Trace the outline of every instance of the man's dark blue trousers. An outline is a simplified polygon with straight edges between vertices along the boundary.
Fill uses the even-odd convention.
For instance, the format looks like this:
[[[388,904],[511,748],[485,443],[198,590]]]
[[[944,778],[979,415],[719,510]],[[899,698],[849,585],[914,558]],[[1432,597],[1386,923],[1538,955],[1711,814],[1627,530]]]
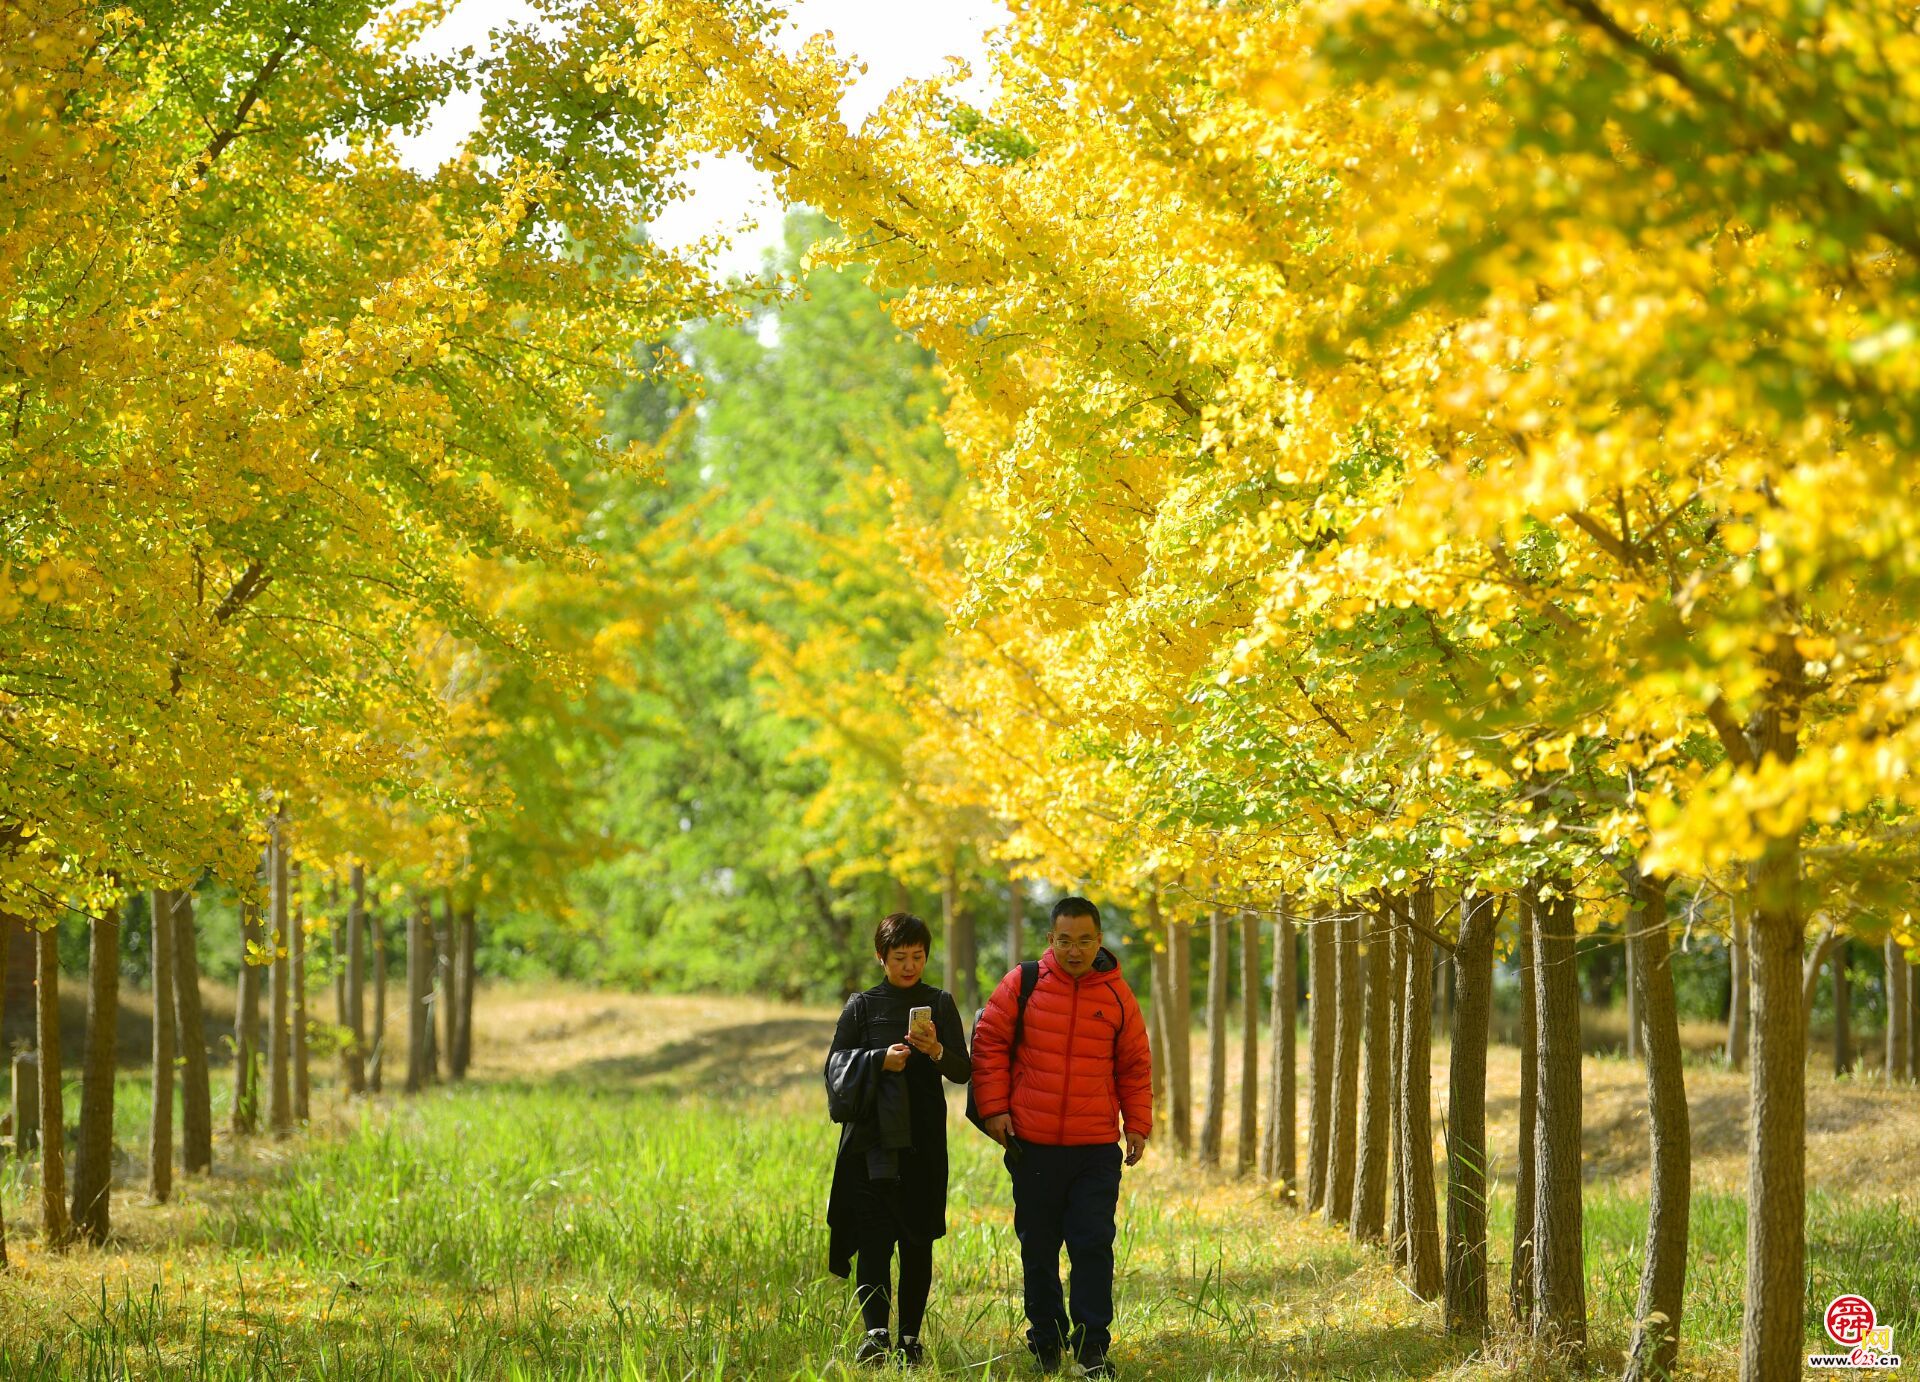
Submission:
[[[1123,1171],[1119,1145],[1056,1146],[1022,1142],[1020,1156],[1007,1155],[1015,1205],[1015,1228],[1021,1251],[1029,1347],[1037,1352],[1056,1347],[1086,1361],[1105,1356],[1111,1342],[1116,1205]],[[1061,1247],[1065,1246],[1071,1265],[1069,1294],[1064,1298],[1058,1269]]]

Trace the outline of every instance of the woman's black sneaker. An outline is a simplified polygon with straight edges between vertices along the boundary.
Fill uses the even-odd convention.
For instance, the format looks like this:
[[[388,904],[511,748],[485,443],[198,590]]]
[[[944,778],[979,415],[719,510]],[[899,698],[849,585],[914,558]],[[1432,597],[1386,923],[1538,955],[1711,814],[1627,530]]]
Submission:
[[[925,1350],[918,1336],[902,1335],[897,1352],[900,1365],[905,1368],[917,1368],[925,1363]]]
[[[880,1365],[888,1361],[891,1351],[889,1333],[884,1329],[876,1329],[868,1332],[853,1354],[853,1362],[857,1365]]]

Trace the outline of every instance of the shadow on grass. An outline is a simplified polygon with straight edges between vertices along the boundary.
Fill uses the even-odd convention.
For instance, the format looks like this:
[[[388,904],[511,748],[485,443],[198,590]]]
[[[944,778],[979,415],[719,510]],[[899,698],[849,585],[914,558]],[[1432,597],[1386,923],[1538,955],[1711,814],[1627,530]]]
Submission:
[[[820,1080],[819,1067],[794,1064],[801,1054],[815,1054],[822,1063],[833,1036],[834,1021],[815,1018],[780,1018],[715,1028],[699,1038],[674,1041],[643,1053],[588,1059],[561,1071],[552,1082],[564,1086],[696,1089],[718,1096],[778,1091]]]

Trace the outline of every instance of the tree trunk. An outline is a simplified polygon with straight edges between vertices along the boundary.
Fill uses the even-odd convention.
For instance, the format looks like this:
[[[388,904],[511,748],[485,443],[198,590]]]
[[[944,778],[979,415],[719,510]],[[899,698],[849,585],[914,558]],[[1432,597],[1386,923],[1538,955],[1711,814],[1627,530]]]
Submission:
[[[1026,926],[1027,893],[1025,880],[1016,877],[1009,880],[1009,902],[1006,926],[1006,942],[1007,968],[1010,972],[1025,960],[1027,947]]]
[[[1910,964],[1907,970],[1908,1017],[1907,1022],[1908,1048],[1907,1071],[1910,1079],[1920,1080],[1920,972]]]
[[[474,905],[470,902],[462,908],[459,919],[459,965],[458,988],[459,998],[453,1071],[455,1078],[464,1079],[471,1064],[472,1044],[472,1024],[477,968],[477,925]]]
[[[1407,996],[1402,1028],[1403,1052],[1401,1094],[1402,1119],[1401,1148],[1405,1164],[1406,1205],[1404,1219],[1408,1248],[1409,1285],[1420,1299],[1432,1299],[1442,1293],[1443,1273],[1432,1155],[1431,1098],[1431,1050],[1432,944],[1425,933],[1433,930],[1433,896],[1430,884],[1421,884],[1408,900],[1416,925],[1407,928]]]
[[[1751,1034],[1751,977],[1747,919],[1741,912],[1738,901],[1730,904],[1729,965],[1731,970],[1727,1054],[1728,1065],[1735,1070],[1746,1070]]]
[[[1452,959],[1454,1002],[1451,1022],[1447,1135],[1448,1180],[1443,1312],[1448,1332],[1484,1334],[1488,1326],[1487,1155],[1485,1130],[1487,1058],[1496,913],[1493,897],[1483,894],[1463,899],[1459,935]]]
[[[235,1022],[235,1092],[232,1110],[232,1130],[237,1135],[252,1134],[258,1127],[260,1070],[260,990],[265,972],[264,967],[253,963],[251,957],[256,948],[261,949],[258,905],[249,898],[241,903],[242,939],[242,965],[239,972]]]
[[[120,909],[116,908],[92,920],[90,931],[89,984],[86,1046],[82,1078],[80,1121],[72,1183],[72,1218],[76,1231],[94,1245],[103,1245],[109,1235],[113,1134],[113,1113],[117,1048]]]
[[[1628,870],[1632,970],[1629,975],[1630,992],[1639,991],[1638,1010],[1647,1065],[1651,1162],[1648,1231],[1625,1382],[1657,1382],[1672,1375],[1677,1355],[1685,1282],[1690,1200],[1690,1130],[1666,919],[1666,879],[1642,877],[1635,866]]]
[[[346,921],[345,1012],[342,1019],[350,1034],[343,1053],[347,1089],[350,1096],[364,1093],[366,1085],[366,1056],[368,1039],[364,1017],[365,959],[366,939],[365,874],[363,865],[356,861],[350,870],[350,897]]]
[[[189,1174],[210,1172],[212,1128],[209,1064],[197,953],[197,930],[193,895],[189,892],[173,893],[173,936],[175,948],[173,999],[181,1097],[181,1166]]]
[[[1891,935],[1883,943],[1888,1017],[1886,1032],[1886,1073],[1889,1084],[1913,1078],[1909,1063],[1909,984],[1911,978],[1902,948]]]
[[[374,1012],[370,1032],[368,1054],[368,1089],[376,1094],[383,1089],[383,1068],[386,1051],[387,1011],[387,949],[385,920],[377,907],[368,911],[367,917],[372,943]]]
[[[456,919],[450,892],[443,890],[441,915],[434,928],[434,993],[430,1016],[433,1026],[434,1060],[429,1064],[435,1080],[440,1079],[443,1063],[445,1075],[451,1078],[454,1040],[454,1014],[458,999],[454,989]]]
[[[153,889],[150,894],[153,1015],[152,1026],[152,1073],[148,1149],[149,1171],[149,1195],[157,1202],[165,1203],[170,1197],[172,1180],[175,1044],[173,990],[173,968],[176,949],[173,933],[175,894],[165,889]]]
[[[292,884],[289,977],[291,996],[290,1048],[292,1069],[292,1114],[296,1122],[304,1124],[310,1120],[310,1077],[308,1053],[308,1030],[304,903],[299,885],[299,875],[296,867]]]
[[[1297,1174],[1296,1033],[1297,989],[1295,928],[1286,913],[1284,897],[1276,924],[1270,1009],[1270,1038],[1271,1046],[1269,1102],[1262,1147],[1262,1174],[1270,1182],[1279,1182],[1289,1194],[1295,1193]]]
[[[1308,933],[1309,991],[1309,1051],[1307,1209],[1319,1211],[1327,1201],[1333,1116],[1332,1098],[1336,1044],[1337,960],[1333,918],[1322,913],[1311,920]]]
[[[1398,1267],[1410,1263],[1406,1225],[1407,1163],[1403,1145],[1405,1108],[1401,1095],[1405,1074],[1406,995],[1408,982],[1408,929],[1397,914],[1398,901],[1389,902],[1389,962],[1390,966],[1389,1041],[1390,1060],[1389,1083],[1389,1136],[1390,1160],[1387,1237],[1390,1259]]]
[[[1830,960],[1834,1020],[1833,1037],[1833,1064],[1836,1077],[1847,1075],[1853,1062],[1851,1031],[1851,993],[1848,966],[1850,947],[1849,941],[1842,937],[1835,945]]]
[[[1228,1047],[1226,1024],[1229,999],[1228,921],[1222,913],[1216,910],[1209,914],[1207,1028],[1209,1041],[1205,1108],[1199,1148],[1199,1162],[1204,1166],[1217,1167],[1221,1160],[1224,1130]]]
[[[1538,1034],[1533,936],[1535,901],[1529,889],[1519,895],[1519,934],[1515,953],[1519,992],[1519,1080],[1515,1204],[1509,1295],[1510,1310],[1515,1324],[1531,1332],[1533,1292],[1533,1221],[1534,1216],[1537,1114]]]
[[[290,1081],[289,935],[290,931],[288,835],[287,817],[284,805],[278,810],[270,828],[269,863],[269,945],[271,949],[269,1030],[267,1044],[269,1081],[269,1128],[279,1138],[291,1131],[293,1120]]]
[[[1639,1036],[1640,1018],[1639,1007],[1639,986],[1634,980],[1638,958],[1635,953],[1636,940],[1633,929],[1630,924],[1623,944],[1627,970],[1626,995],[1627,1024],[1624,1046],[1625,1057],[1630,1061],[1639,1060],[1642,1055]]]
[[[1360,947],[1365,975],[1360,1023],[1365,1037],[1360,1086],[1356,1180],[1350,1236],[1357,1241],[1379,1241],[1385,1230],[1390,1155],[1387,1141],[1391,1133],[1391,991],[1392,972],[1389,927],[1378,911],[1366,914],[1366,933]]]
[[[1357,1143],[1357,1117],[1359,1064],[1362,1026],[1359,948],[1360,925],[1357,913],[1349,912],[1338,924],[1334,970],[1336,980],[1332,1112],[1328,1149],[1328,1187],[1325,1209],[1328,1223],[1352,1225]]]
[[[39,1148],[40,1062],[34,1051],[17,1051],[12,1060],[13,1151],[15,1159],[24,1161]],[[29,973],[33,978],[32,970],[35,966],[30,966]]]
[[[1569,880],[1552,880],[1558,895],[1551,899],[1536,895],[1532,911],[1538,1056],[1533,1235],[1533,1336],[1580,1356],[1587,1342],[1581,1180],[1582,1089],[1579,988],[1576,971],[1575,901]]]
[[[1191,988],[1191,924],[1173,921],[1169,926],[1170,953],[1168,974],[1172,990],[1169,1017],[1171,1032],[1170,1061],[1170,1085],[1175,1141],[1182,1155],[1190,1155],[1193,1149],[1192,1135]]]
[[[1163,935],[1155,943],[1149,958],[1150,993],[1152,1002],[1149,1033],[1152,1056],[1151,1065],[1152,1090],[1155,1112],[1155,1127],[1163,1127],[1169,1115],[1168,1073],[1170,1065],[1171,1033],[1168,1012],[1171,1002],[1171,988],[1168,975],[1169,957]]]
[[[961,1012],[972,1013],[979,1005],[975,936],[973,918],[960,904],[956,862],[950,859],[943,875],[942,906],[944,933],[948,948],[947,959],[948,988]]]
[[[418,1093],[424,1088],[428,1077],[428,1038],[432,1027],[428,1007],[431,957],[431,944],[424,900],[416,900],[407,913],[406,970],[408,1061],[404,1090],[408,1094]]]
[[[32,1120],[21,1097],[18,1061],[14,1065],[14,1093],[12,1118],[12,1135],[16,1159],[22,1155],[32,1134]],[[12,944],[14,928],[20,924],[11,916],[0,912],[0,1018],[5,1015],[9,952]],[[5,1223],[6,1206],[0,1200],[0,1270],[8,1269]]]
[[[1453,966],[1442,957],[1436,957],[1433,969],[1433,1034],[1436,1038],[1448,1034],[1452,1030],[1453,976]]]
[[[64,1151],[64,1121],[58,991],[58,956],[56,932],[50,927],[36,932],[37,986],[37,1035],[39,1055],[41,1143],[42,1160],[41,1173],[43,1241],[48,1247],[63,1247],[73,1235],[65,1198],[67,1188]]]
[[[1252,1175],[1256,1166],[1260,1132],[1258,1107],[1259,1081],[1260,940],[1258,916],[1249,911],[1241,913],[1241,935],[1242,1023],[1241,1079],[1238,1151],[1238,1173],[1243,1176]]]

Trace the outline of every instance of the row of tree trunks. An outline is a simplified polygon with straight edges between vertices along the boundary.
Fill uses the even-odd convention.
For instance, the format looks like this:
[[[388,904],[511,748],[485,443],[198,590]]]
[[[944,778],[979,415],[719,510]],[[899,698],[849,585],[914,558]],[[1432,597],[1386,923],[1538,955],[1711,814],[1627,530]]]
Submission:
[[[1631,971],[1629,975],[1646,1063],[1650,1122],[1650,1201],[1647,1236],[1625,1382],[1654,1382],[1671,1376],[1677,1355],[1685,1281],[1690,1195],[1690,1121],[1684,1081],[1666,915],[1666,879],[1641,875],[1636,867],[1627,872]]]
[[[80,1121],[72,1180],[72,1226],[82,1237],[96,1245],[104,1244],[110,1231],[110,1197],[114,1092],[117,1049],[120,912],[116,909],[91,919],[86,1042],[82,1073]],[[59,1123],[47,1123],[48,1141],[58,1140]]]
[[[1222,1156],[1228,1063],[1228,1039],[1227,1024],[1229,989],[1228,921],[1220,911],[1214,910],[1208,918],[1208,992],[1206,1017],[1209,1042],[1206,1092],[1198,1155],[1201,1166],[1218,1167]]]
[[[1447,1207],[1443,1297],[1443,1313],[1448,1332],[1482,1334],[1488,1327],[1487,1218],[1486,1196],[1488,1163],[1485,1131],[1486,1061],[1491,1008],[1492,971],[1497,913],[1491,896],[1477,895],[1463,899],[1459,932],[1452,959],[1454,1001],[1451,1014],[1447,1140]]]
[[[1244,912],[1240,919],[1242,1039],[1238,1153],[1237,1168],[1241,1176],[1253,1175],[1257,1164],[1261,1131],[1258,1110],[1259,1077],[1260,955],[1259,919],[1253,912]]]
[[[1261,1173],[1266,1181],[1279,1184],[1289,1193],[1295,1192],[1297,1175],[1296,1051],[1297,965],[1295,929],[1282,901],[1275,934],[1270,1002],[1270,1035],[1271,1049],[1268,1107],[1262,1140]]]
[[[1335,921],[1323,912],[1308,923],[1309,1080],[1308,1103],[1307,1209],[1318,1212],[1326,1202],[1331,1154],[1333,1078],[1336,1055],[1337,947],[1334,935]]]

